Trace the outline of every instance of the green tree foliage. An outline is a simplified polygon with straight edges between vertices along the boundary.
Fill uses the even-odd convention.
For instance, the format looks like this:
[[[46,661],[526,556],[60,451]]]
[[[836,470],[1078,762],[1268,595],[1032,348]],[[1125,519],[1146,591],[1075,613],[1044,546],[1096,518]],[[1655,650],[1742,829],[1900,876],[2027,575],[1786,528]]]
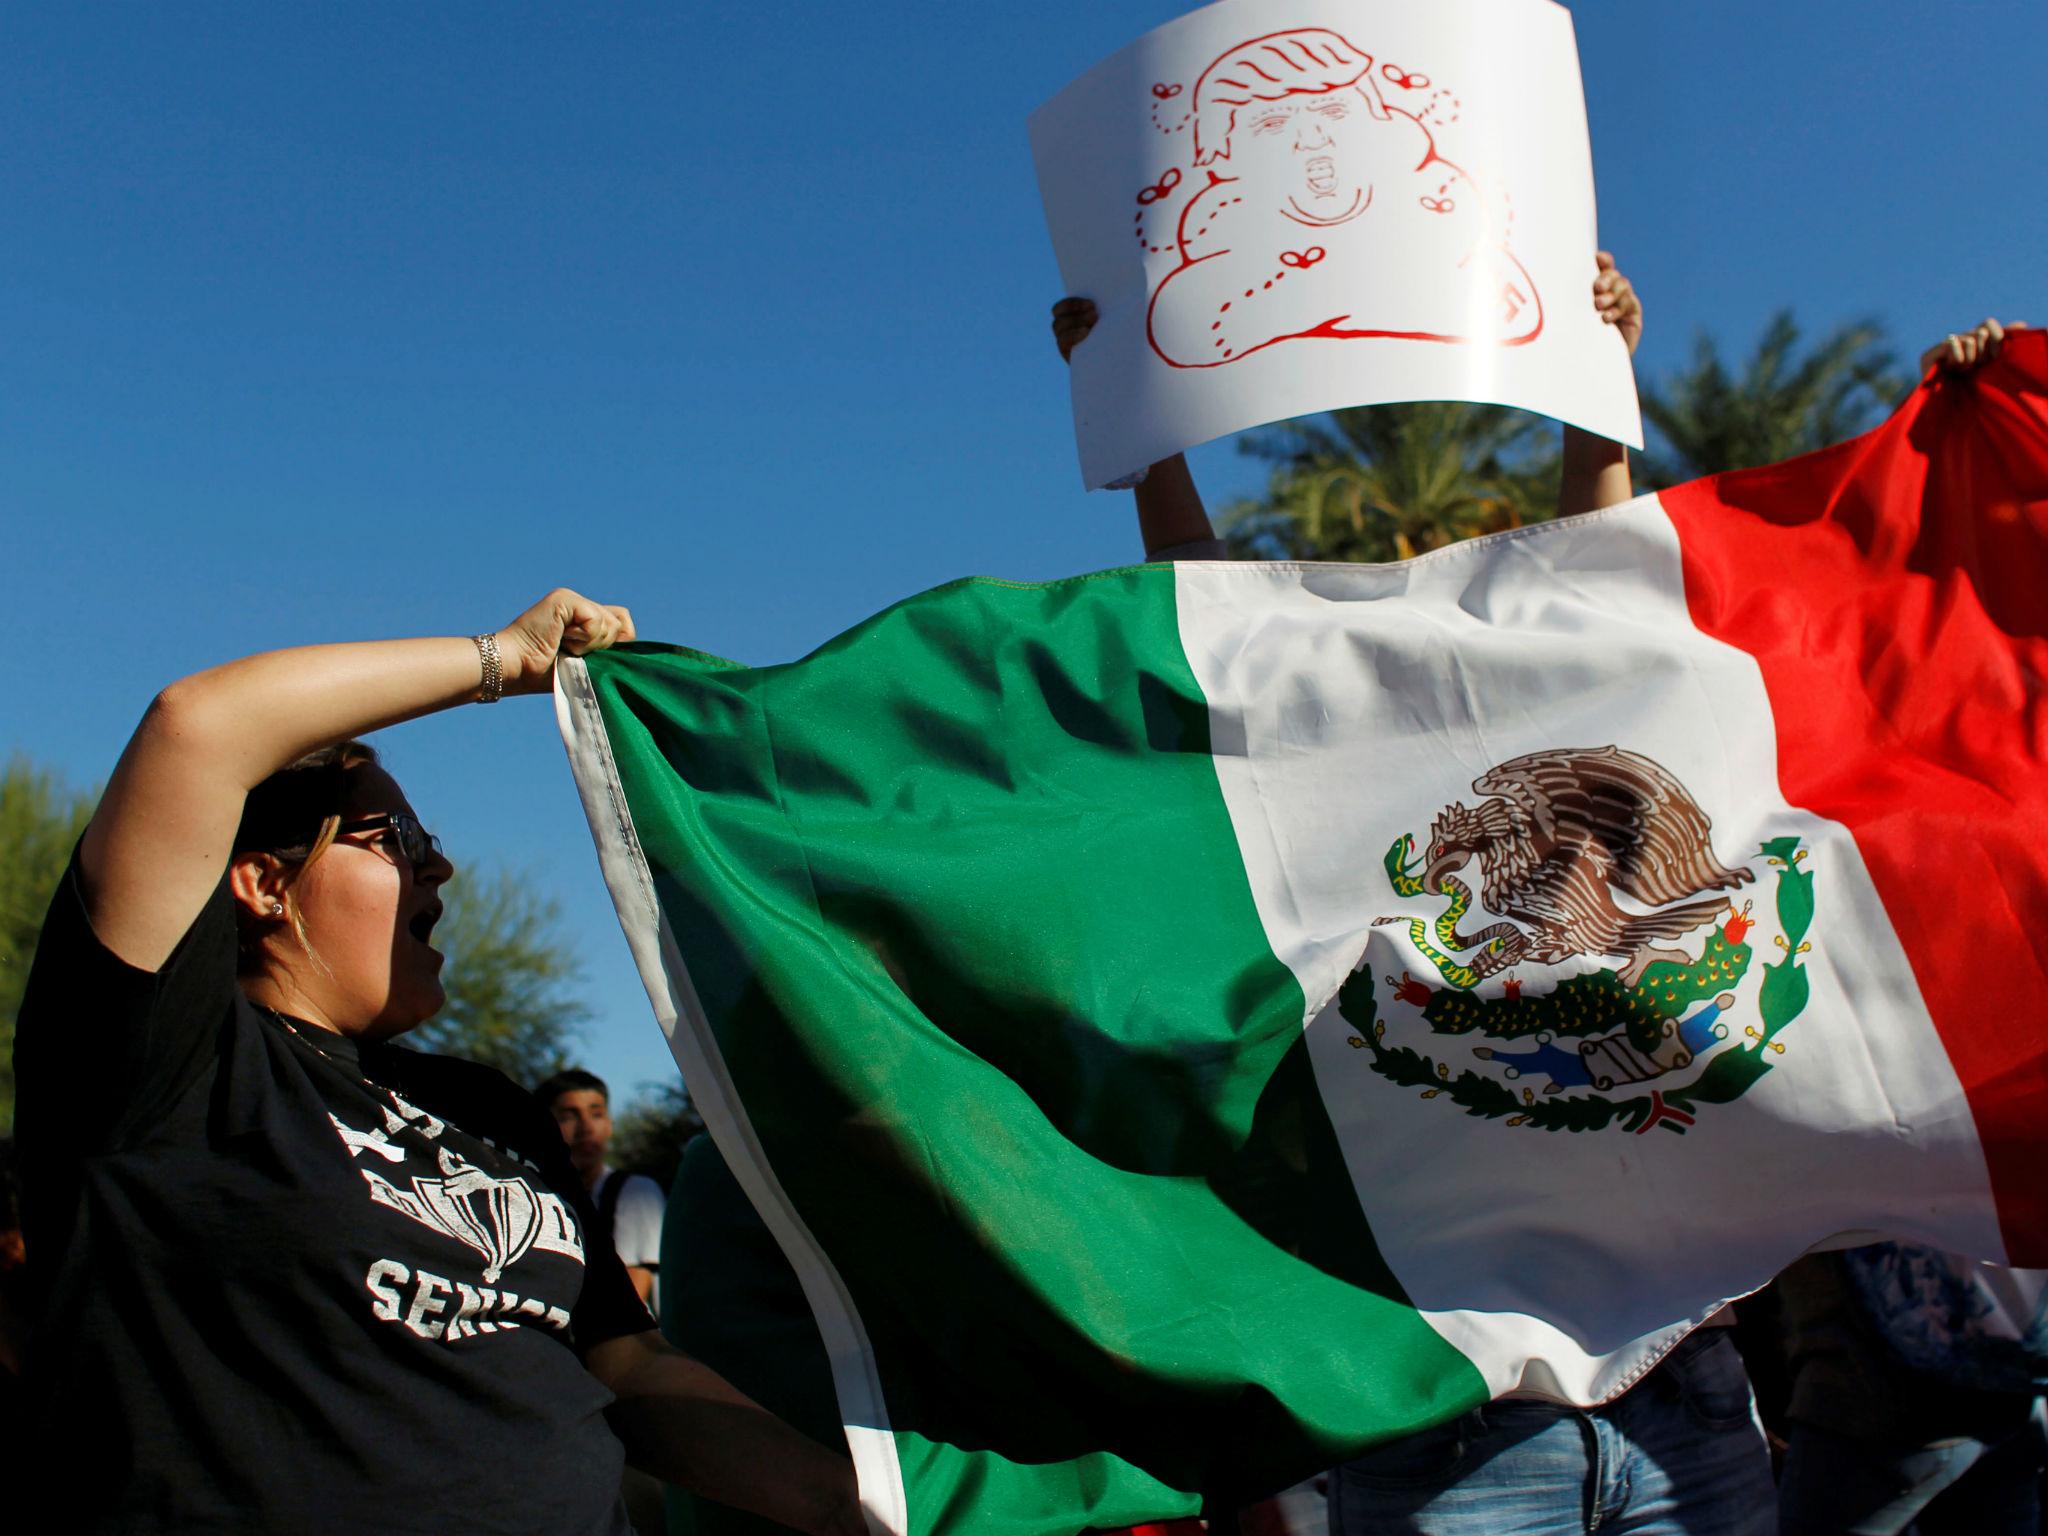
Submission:
[[[1384,561],[1403,559],[1479,534],[1554,517],[1558,459],[1553,426],[1530,414],[1498,406],[1432,401],[1348,409],[1267,428],[1247,436],[1242,450],[1274,465],[1265,495],[1231,505],[1222,513],[1222,531],[1235,553],[1258,558]]]
[[[539,893],[539,883],[516,870],[488,865],[467,867],[444,891],[446,910],[433,939],[447,957],[442,979],[449,998],[441,1013],[406,1037],[406,1044],[487,1063],[529,1088],[569,1064],[580,1031],[591,1015],[581,990],[581,963],[562,930],[559,903]]]
[[[1554,517],[1558,463],[1552,424],[1504,407],[1450,402],[1418,402],[1350,409],[1267,428],[1246,437],[1242,449],[1274,466],[1264,495],[1225,508],[1219,522],[1233,553],[1259,558],[1385,561],[1403,559],[1468,537]],[[1642,386],[1642,403],[1657,448],[1638,463],[1638,483],[1656,489],[1727,469],[1778,462],[1843,440],[1873,425],[1905,388],[1876,321],[1842,325],[1807,348],[1789,310],[1771,319],[1751,356],[1733,371],[1710,336],[1701,336],[1691,364],[1660,384]]]
[[[15,1023],[42,922],[75,843],[90,816],[98,794],[69,787],[61,778],[16,754],[0,772],[0,1135],[11,1130],[14,1104],[13,1043]]]
[[[1841,441],[1873,425],[1905,390],[1880,325],[1872,319],[1840,326],[1802,354],[1801,334],[1789,310],[1779,312],[1768,324],[1752,356],[1732,374],[1711,336],[1700,335],[1692,364],[1659,385],[1641,388],[1642,411],[1659,439],[1658,450],[1644,457],[1638,480],[1659,489],[1716,472],[1774,463]]]
[[[677,1081],[658,1085],[645,1085],[631,1104],[614,1113],[614,1136],[606,1159],[612,1166],[654,1178],[666,1192],[672,1183],[685,1145],[705,1128],[684,1084]]]

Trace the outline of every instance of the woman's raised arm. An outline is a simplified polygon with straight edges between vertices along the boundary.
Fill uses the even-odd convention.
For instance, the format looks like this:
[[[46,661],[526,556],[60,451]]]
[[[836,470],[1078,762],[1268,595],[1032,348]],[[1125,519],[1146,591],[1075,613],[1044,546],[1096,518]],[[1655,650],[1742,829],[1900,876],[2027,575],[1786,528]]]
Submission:
[[[194,674],[161,691],[125,748],[81,843],[80,868],[88,912],[100,941],[129,965],[155,972],[167,959],[223,875],[248,792],[272,773],[319,747],[486,696],[486,673],[494,654],[505,694],[544,692],[551,688],[557,654],[579,655],[635,637],[630,614],[563,589],[551,593],[508,626],[490,635],[321,645],[260,654]]]

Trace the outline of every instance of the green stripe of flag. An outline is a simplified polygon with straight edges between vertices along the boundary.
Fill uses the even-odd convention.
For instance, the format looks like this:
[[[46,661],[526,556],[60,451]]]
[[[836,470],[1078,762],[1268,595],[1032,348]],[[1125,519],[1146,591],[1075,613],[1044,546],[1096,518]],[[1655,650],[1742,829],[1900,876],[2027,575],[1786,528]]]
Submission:
[[[963,581],[900,604],[794,665],[753,669],[652,645],[593,655],[586,663],[634,828],[712,1038],[772,1172],[848,1288],[872,1349],[907,1490],[911,1532],[1049,1533],[1191,1511],[1204,1491],[1227,1497],[1287,1484],[1363,1445],[1460,1412],[1486,1397],[1479,1375],[1410,1308],[1365,1227],[1303,1048],[1304,996],[1265,938],[1211,760],[1207,707],[1179,643],[1173,568],[1152,565],[1042,585]]]

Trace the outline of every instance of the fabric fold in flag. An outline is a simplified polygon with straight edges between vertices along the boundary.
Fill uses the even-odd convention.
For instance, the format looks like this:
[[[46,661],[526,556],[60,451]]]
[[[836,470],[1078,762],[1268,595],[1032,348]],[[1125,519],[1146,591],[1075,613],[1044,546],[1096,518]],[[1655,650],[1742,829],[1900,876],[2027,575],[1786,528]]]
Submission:
[[[659,1020],[720,1148],[796,1267],[824,1337],[870,1518],[890,1533],[1037,1536],[1171,1519],[1269,1494],[1363,1449],[1516,1391],[1591,1405],[1622,1393],[1695,1325],[1811,1247],[1884,1234],[2000,1263],[2048,1265],[2048,1215],[2039,1178],[2048,1089],[2048,336],[2021,332],[1977,374],[1934,378],[1877,431],[1827,452],[1379,567],[1188,562],[1037,584],[966,580],[905,601],[793,664],[756,668],[649,644],[562,664],[557,709],[611,891]]]

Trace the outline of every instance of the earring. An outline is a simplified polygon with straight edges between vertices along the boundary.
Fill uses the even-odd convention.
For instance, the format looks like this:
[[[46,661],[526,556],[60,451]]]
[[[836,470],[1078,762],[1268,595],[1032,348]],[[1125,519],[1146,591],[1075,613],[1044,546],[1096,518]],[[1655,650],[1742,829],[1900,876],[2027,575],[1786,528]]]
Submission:
[[[274,917],[283,915],[285,909],[283,903],[280,901],[273,900],[270,904],[269,909],[269,914]]]

